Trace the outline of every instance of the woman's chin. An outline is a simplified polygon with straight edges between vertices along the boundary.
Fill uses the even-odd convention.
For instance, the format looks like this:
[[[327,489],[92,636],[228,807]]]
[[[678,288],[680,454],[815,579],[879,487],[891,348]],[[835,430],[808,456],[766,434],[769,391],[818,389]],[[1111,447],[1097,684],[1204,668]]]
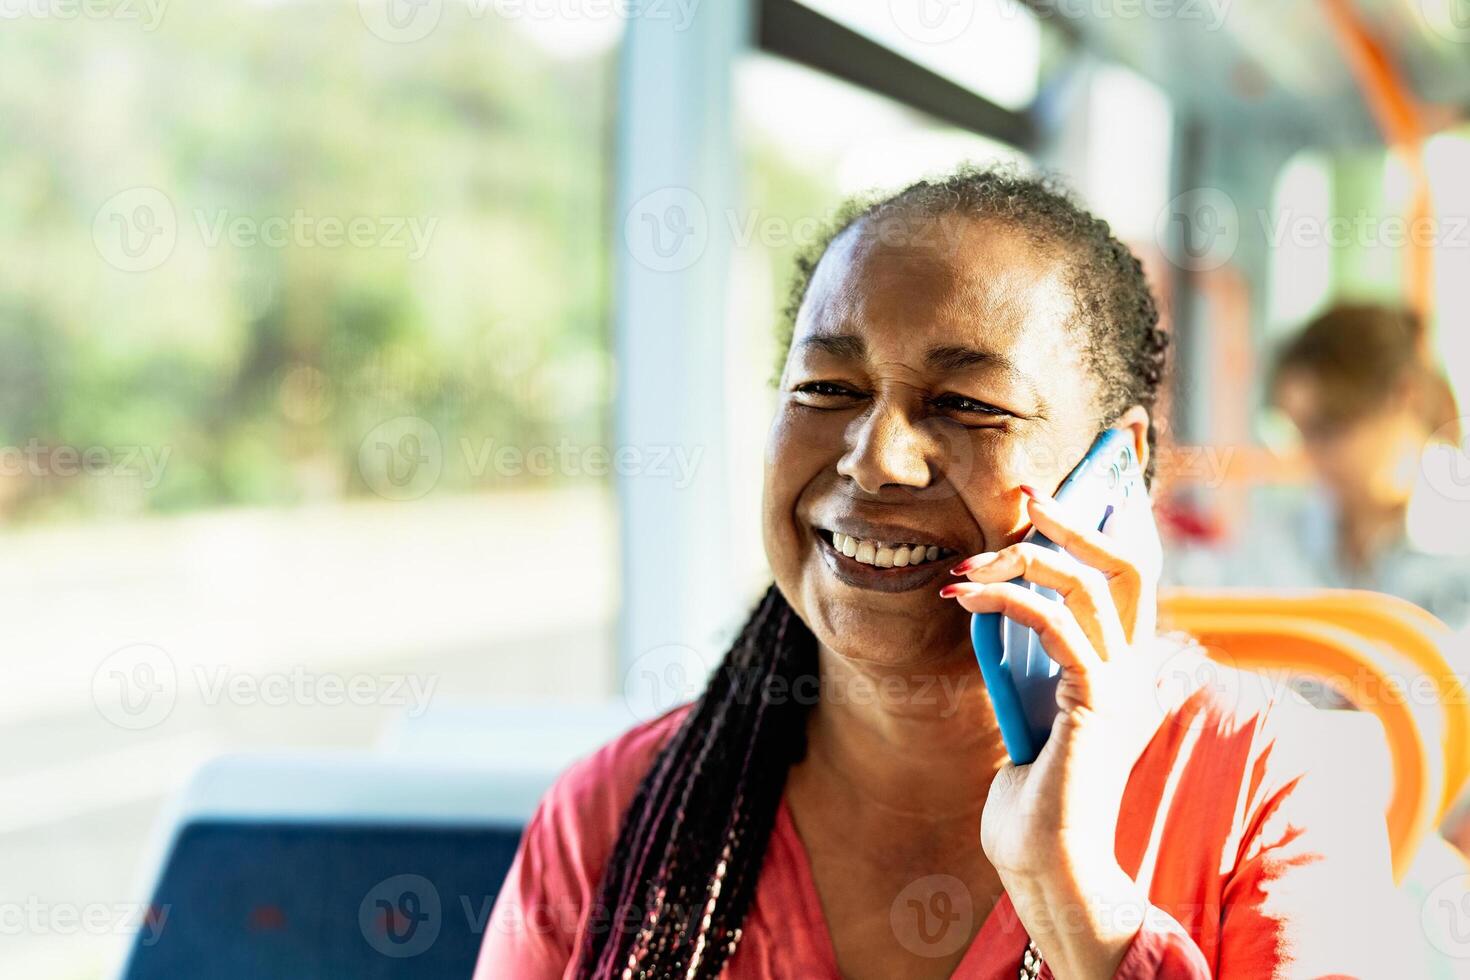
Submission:
[[[876,603],[869,598],[823,594],[807,607],[819,611],[812,628],[823,645],[843,659],[857,665],[893,670],[926,668],[951,672],[961,663],[973,667],[973,658],[969,651],[966,617],[950,604],[935,605],[924,601],[928,596],[886,594]]]

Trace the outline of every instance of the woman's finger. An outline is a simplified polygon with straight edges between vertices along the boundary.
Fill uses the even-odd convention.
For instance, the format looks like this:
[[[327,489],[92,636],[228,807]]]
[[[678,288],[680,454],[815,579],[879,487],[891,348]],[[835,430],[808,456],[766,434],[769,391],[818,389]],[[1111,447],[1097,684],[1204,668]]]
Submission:
[[[1116,539],[1091,526],[1079,525],[1075,516],[1056,500],[1033,491],[1028,492],[1028,512],[1034,526],[1049,539],[1086,565],[1096,568],[1111,579],[1118,576],[1138,574],[1137,566],[1126,548]]]
[[[1146,575],[1157,577],[1162,567],[1163,557],[1163,547],[1154,515],[1151,497],[1145,493],[1126,498],[1121,506],[1111,514],[1102,527],[1102,533],[1109,541],[1122,542],[1134,564]]]
[[[1055,550],[1030,542],[1023,542],[994,553],[976,556],[955,567],[954,571],[977,583],[998,583],[1020,578],[1057,592],[1103,660],[1107,660],[1127,646],[1123,625],[1107,580],[1102,572]]]
[[[1130,642],[1155,634],[1157,614],[1157,585],[1162,572],[1163,552],[1161,540],[1153,514],[1151,500],[1146,496],[1132,498],[1103,525],[1103,533],[1112,539],[1128,541],[1140,575],[1135,584],[1138,593],[1127,603],[1131,611],[1125,615],[1125,599],[1120,599],[1119,590],[1114,590],[1114,599],[1124,623],[1125,633]]]
[[[957,599],[961,606],[971,613],[999,613],[1011,620],[1034,631],[1048,655],[1065,669],[1077,671],[1084,677],[1089,677],[1103,664],[1100,655],[1092,646],[1071,612],[1062,603],[1040,596],[1028,588],[1011,583],[980,584],[967,582],[948,585],[939,593],[944,597]]]
[[[1075,517],[1054,499],[1029,491],[1028,512],[1035,527],[1069,554],[1085,564],[1097,569],[1105,575],[1126,636],[1136,637],[1137,612],[1146,581],[1151,581],[1139,566],[1132,549],[1117,538],[1110,537],[1092,526],[1078,526]]]

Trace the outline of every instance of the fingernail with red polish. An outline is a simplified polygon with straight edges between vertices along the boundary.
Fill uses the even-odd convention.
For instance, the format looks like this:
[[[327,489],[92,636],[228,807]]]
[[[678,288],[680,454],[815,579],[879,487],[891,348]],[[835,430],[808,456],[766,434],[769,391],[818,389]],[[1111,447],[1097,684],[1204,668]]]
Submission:
[[[1040,495],[1038,491],[1029,485],[1023,484],[1019,488],[1022,492],[1033,499],[1039,499]]]
[[[988,565],[997,558],[997,553],[987,552],[968,558],[951,570],[951,574],[962,575]]]
[[[943,586],[939,592],[940,597],[945,598],[952,598],[958,594],[958,586],[954,584]]]

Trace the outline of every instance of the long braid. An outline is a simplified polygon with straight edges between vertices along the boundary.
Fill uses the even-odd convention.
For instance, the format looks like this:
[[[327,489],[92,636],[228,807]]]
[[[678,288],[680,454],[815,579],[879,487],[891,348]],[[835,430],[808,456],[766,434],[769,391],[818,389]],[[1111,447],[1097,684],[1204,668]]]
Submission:
[[[629,807],[604,874],[578,957],[578,976],[587,980],[716,977],[739,943],[741,923],[749,907],[790,765],[804,754],[806,706],[791,697],[770,698],[770,690],[791,691],[799,678],[816,676],[816,640],[773,586],[756,608],[697,703],[657,757]]]

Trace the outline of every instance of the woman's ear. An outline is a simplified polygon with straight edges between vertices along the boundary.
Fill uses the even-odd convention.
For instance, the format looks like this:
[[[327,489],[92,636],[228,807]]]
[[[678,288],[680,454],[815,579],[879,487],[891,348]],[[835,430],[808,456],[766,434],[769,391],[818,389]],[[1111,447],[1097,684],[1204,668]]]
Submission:
[[[1130,431],[1133,437],[1135,453],[1139,461],[1141,471],[1146,472],[1150,463],[1148,433],[1150,422],[1150,416],[1147,410],[1141,406],[1135,405],[1123,413],[1113,424],[1111,428]]]

